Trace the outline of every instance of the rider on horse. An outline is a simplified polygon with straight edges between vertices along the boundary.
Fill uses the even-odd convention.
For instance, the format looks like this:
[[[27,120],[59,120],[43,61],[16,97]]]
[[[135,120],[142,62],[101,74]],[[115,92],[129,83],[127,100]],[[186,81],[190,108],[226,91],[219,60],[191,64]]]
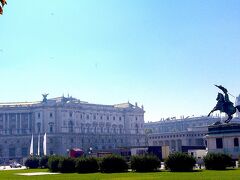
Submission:
[[[216,105],[213,109],[208,115],[209,117],[210,115],[210,114],[217,110],[220,110],[220,112],[223,112],[227,114],[228,115],[228,119],[225,121],[226,123],[230,122],[230,121],[233,117],[232,115],[236,112],[237,108],[240,112],[240,105],[239,105],[235,107],[233,103],[229,100],[228,92],[227,89],[220,85],[214,85],[223,91],[224,92],[224,96],[222,93],[218,93],[217,99],[216,100],[218,101]]]
[[[222,112],[226,112],[227,110],[227,112],[234,108],[234,107],[233,103],[229,100],[228,90],[222,86],[221,85],[217,86],[219,85],[214,85],[223,91],[225,96],[224,95],[224,100],[222,102],[218,101],[219,104],[220,102],[222,106],[221,111]]]

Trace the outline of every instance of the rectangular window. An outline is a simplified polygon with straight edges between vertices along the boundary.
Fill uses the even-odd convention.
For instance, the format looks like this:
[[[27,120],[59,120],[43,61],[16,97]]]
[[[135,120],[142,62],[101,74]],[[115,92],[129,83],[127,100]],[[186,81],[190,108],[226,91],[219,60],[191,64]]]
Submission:
[[[239,142],[238,138],[234,138],[234,147],[239,147]]]
[[[22,155],[23,157],[27,157],[28,155],[28,149],[29,148],[26,147],[22,148]]]
[[[216,138],[216,148],[218,149],[222,149],[223,147],[223,143],[222,138]]]
[[[15,148],[9,148],[9,156],[11,157],[15,157],[16,153],[15,155],[16,151],[15,153]]]

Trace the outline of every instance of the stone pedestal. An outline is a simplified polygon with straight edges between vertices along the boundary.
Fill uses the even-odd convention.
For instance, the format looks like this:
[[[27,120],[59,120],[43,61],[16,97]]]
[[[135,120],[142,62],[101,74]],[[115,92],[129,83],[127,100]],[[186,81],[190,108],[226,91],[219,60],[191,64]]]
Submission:
[[[215,153],[219,152],[224,153],[231,155],[233,159],[238,159],[238,158],[240,154],[240,128],[240,123],[223,123],[225,124],[211,125],[208,128],[208,133],[206,137],[207,142],[207,146],[208,152],[212,152]]]

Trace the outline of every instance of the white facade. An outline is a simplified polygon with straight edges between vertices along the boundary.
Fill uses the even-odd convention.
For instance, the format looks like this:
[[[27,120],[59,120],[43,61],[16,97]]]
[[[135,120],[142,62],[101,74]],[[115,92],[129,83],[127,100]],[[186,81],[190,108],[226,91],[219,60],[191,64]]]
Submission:
[[[240,137],[240,123],[229,123],[227,124],[223,124],[211,126],[209,126],[209,131],[207,137],[206,135],[207,143],[207,148],[208,152],[211,152],[218,153],[216,152],[230,154],[233,159],[238,159],[240,154],[240,143],[239,145]]]
[[[68,149],[76,147],[81,148],[87,151],[88,148],[92,147],[94,151],[110,151],[119,147],[134,146],[145,145],[144,126],[144,111],[142,107],[135,106],[129,103],[110,105],[90,104],[71,97],[58,97],[60,98],[46,99],[42,99],[44,101],[24,103],[0,103],[0,159],[8,160],[9,159],[19,159],[28,155],[29,153],[30,140],[33,133],[34,137],[34,151],[37,151],[37,137],[39,133],[41,136],[41,141],[43,141],[43,134],[47,132],[47,154],[66,154]]]

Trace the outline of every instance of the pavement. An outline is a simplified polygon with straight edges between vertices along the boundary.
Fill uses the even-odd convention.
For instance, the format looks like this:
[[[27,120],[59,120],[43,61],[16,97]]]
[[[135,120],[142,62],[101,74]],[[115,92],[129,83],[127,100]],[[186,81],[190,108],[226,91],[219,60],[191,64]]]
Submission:
[[[0,166],[0,171],[3,170],[17,170],[26,169],[26,166],[22,166],[21,168],[12,168],[9,166]]]

